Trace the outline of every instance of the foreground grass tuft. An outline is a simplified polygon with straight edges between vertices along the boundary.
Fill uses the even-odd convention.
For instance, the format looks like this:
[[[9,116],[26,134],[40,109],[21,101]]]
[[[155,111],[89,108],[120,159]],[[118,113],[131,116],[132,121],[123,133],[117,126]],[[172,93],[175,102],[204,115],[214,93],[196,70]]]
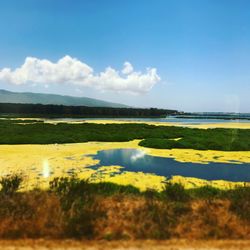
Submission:
[[[2,188],[1,189],[1,194],[10,195],[11,195],[17,191],[20,187],[23,180],[23,179],[22,175],[13,175],[9,176],[3,177],[0,179],[0,184]]]
[[[165,185],[165,187],[163,191],[162,192],[166,199],[171,201],[178,202],[185,202],[189,200],[190,198],[189,194],[187,192],[184,188],[184,186],[178,183],[171,183],[169,180]]]
[[[238,187],[238,188],[231,190],[228,194],[229,198],[231,201],[231,205],[230,207],[232,211],[236,213],[239,217],[245,220],[249,223],[250,223],[250,187]]]

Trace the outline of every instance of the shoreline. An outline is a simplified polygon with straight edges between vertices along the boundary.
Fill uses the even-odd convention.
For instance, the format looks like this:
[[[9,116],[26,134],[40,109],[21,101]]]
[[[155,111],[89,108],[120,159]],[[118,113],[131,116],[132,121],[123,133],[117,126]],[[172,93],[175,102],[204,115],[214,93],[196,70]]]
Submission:
[[[29,121],[32,120],[40,122],[43,121],[44,123],[55,124],[61,123],[78,124],[86,123],[103,124],[128,124],[132,123],[141,124],[145,124],[159,126],[173,126],[182,127],[193,128],[204,129],[221,128],[242,129],[250,129],[250,121],[248,122],[237,122],[233,121],[233,122],[211,123],[189,124],[187,124],[179,122],[165,122],[149,121],[131,120],[115,119],[117,120],[109,119],[101,119],[103,118],[97,119],[81,118],[78,120],[67,120],[62,119],[36,118],[25,117],[21,117],[19,118],[0,118],[1,119],[3,120],[8,119],[13,120],[24,121],[23,123],[19,123],[21,126],[21,124],[26,125],[25,121]]]
[[[218,123],[198,124],[187,124],[175,122],[154,122],[150,121],[124,120],[114,120],[100,119],[96,120],[88,119],[84,119],[81,121],[72,121],[60,120],[44,119],[45,124],[46,123],[51,123],[55,124],[60,123],[66,123],[79,124],[84,123],[105,124],[128,124],[132,123],[141,124],[145,124],[159,126],[176,126],[180,127],[197,128],[201,129],[220,128],[225,128],[246,129],[250,129],[250,122],[243,122],[245,123],[237,122],[232,122]]]

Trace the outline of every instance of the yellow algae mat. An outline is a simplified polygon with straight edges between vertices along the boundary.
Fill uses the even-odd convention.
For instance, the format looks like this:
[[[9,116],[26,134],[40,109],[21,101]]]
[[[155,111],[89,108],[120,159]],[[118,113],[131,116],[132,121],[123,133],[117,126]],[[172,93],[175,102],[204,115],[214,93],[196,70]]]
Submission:
[[[117,166],[102,166],[97,169],[89,168],[89,167],[97,164],[99,160],[94,160],[91,156],[102,150],[127,148],[143,150],[145,154],[163,157],[169,157],[181,162],[189,162],[206,164],[210,162],[219,162],[228,163],[232,160],[238,164],[245,163],[250,163],[250,152],[243,152],[205,151],[186,149],[172,149],[170,150],[145,148],[138,146],[139,140],[125,142],[95,142],[67,144],[31,145],[0,145],[0,166],[1,176],[16,173],[21,173],[25,176],[24,189],[28,189],[36,187],[44,188],[48,187],[49,181],[55,177],[68,176],[73,170],[79,178],[90,178],[90,180],[95,182],[102,181],[109,181],[120,184],[131,184],[143,190],[150,188],[161,190],[166,177],[140,172],[135,172],[121,171],[123,167]],[[190,177],[174,176],[171,181],[182,183],[187,188],[196,187],[209,184],[218,187],[225,188],[243,184],[218,180],[219,181],[208,181]]]
[[[217,128],[225,128],[246,129],[250,129],[250,122],[240,122],[242,121],[236,122],[237,121],[229,122],[213,123],[187,124],[179,122],[167,122],[167,118],[165,122],[150,121],[130,120],[115,120],[109,119],[111,120],[103,119],[89,119],[69,120],[60,119],[52,120],[54,119],[32,118],[10,118],[10,120],[21,120],[25,122],[19,124],[19,125],[23,124],[24,125],[28,124],[24,121],[31,120],[34,120],[34,123],[36,123],[35,121],[53,124],[63,123],[78,124],[85,123],[106,124],[128,124],[132,123],[145,124],[159,126],[176,126],[181,127],[198,128],[202,129]],[[0,118],[1,119],[7,119],[5,118]]]
[[[191,124],[187,124],[179,122],[156,122],[139,121],[117,120],[106,120],[102,119],[98,120],[89,120],[87,119],[83,121],[79,121],[76,123],[89,122],[87,123],[106,124],[114,124],[135,123],[152,125],[159,126],[178,126],[183,127],[198,128],[202,129],[217,128],[227,128],[246,129],[250,129],[250,122],[227,122],[217,123]],[[51,122],[51,120],[47,120],[47,122]],[[66,121],[62,121],[60,122],[64,122]]]
[[[99,119],[101,120],[86,120],[85,122],[91,123],[102,124],[112,124],[117,123],[115,124],[133,123],[146,124],[160,126],[177,126],[195,128],[200,128],[204,129],[213,128],[231,128],[246,129],[250,129],[250,122],[224,122],[220,123],[194,124],[186,124],[179,122],[154,122],[140,121],[136,121],[116,120],[103,120]]]

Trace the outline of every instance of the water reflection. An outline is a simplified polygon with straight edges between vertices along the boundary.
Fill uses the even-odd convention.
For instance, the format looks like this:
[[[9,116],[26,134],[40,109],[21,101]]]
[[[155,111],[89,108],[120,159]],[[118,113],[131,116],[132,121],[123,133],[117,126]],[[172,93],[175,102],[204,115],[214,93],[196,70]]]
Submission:
[[[241,164],[229,163],[215,163],[203,164],[195,163],[179,162],[171,158],[159,157],[152,156],[148,155],[143,151],[135,149],[116,149],[112,150],[106,150],[100,151],[92,158],[99,160],[99,164],[92,167],[97,169],[101,166],[122,166],[124,171],[140,172],[157,174],[161,176],[170,177],[176,175],[180,175],[186,177],[194,177],[202,179],[211,180],[221,180],[250,182],[250,164],[248,163]]]
[[[131,161],[136,161],[140,159],[144,158],[145,154],[146,154],[145,151],[141,150],[136,150],[136,151],[132,153],[130,157],[131,159]]]

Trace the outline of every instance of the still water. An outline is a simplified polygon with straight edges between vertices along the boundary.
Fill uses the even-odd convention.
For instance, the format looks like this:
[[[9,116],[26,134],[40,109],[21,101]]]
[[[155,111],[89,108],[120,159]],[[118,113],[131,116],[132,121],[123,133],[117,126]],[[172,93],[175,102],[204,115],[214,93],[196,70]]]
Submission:
[[[122,171],[142,172],[147,173],[151,173],[162,176],[169,177],[176,175],[180,175],[186,177],[194,177],[202,179],[211,180],[224,180],[233,181],[250,182],[250,163],[238,164],[234,163],[236,162],[228,163],[214,163],[212,162],[208,164],[188,163],[184,163],[176,161],[171,158],[159,157],[147,155],[143,150],[133,149],[115,149],[113,150],[107,150],[99,151],[96,155],[92,155],[93,159],[97,159],[101,162],[91,168],[97,168],[101,166],[109,166],[116,165],[124,167]]]
[[[94,120],[102,120],[121,121],[129,121],[134,122],[132,121],[146,122],[150,122],[169,123],[178,123],[186,125],[204,124],[219,123],[249,123],[250,121],[250,120],[245,120],[241,119],[239,120],[219,119],[214,118],[214,119],[208,118],[210,119],[204,119],[206,118],[201,119],[195,118],[197,119],[189,118],[179,118],[172,116],[174,117],[158,118],[64,118],[52,119],[55,120],[63,120],[69,122],[73,121]]]

